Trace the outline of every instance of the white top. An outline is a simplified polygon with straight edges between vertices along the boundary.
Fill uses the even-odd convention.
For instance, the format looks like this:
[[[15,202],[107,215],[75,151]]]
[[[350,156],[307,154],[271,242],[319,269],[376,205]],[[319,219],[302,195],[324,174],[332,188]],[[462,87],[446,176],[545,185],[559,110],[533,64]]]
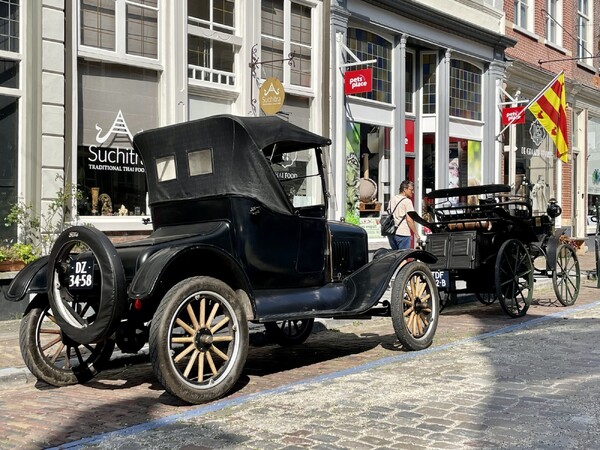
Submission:
[[[397,194],[390,201],[388,210],[393,213],[396,225],[402,222],[398,227],[396,231],[396,235],[407,236],[411,236],[411,231],[407,222],[405,215],[410,211],[414,211],[414,207],[411,200],[407,197],[401,194]]]

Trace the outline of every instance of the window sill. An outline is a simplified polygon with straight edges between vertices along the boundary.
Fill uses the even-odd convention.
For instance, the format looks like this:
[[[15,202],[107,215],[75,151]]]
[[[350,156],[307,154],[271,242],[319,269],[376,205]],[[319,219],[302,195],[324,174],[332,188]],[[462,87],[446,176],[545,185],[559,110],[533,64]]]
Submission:
[[[152,232],[152,224],[145,225],[142,221],[142,219],[150,219],[150,216],[146,215],[139,216],[79,216],[79,224],[89,224],[102,231],[145,231]]]
[[[552,49],[565,55],[570,55],[570,52],[566,49],[559,45],[551,41],[545,40],[544,44],[548,47]]]
[[[163,71],[163,67],[158,60],[153,60],[132,55],[119,55],[113,52],[104,51],[80,46],[78,52],[78,57],[88,60],[109,63],[119,64],[136,67],[159,71]]]
[[[513,30],[516,32],[534,40],[539,41],[540,37],[536,34],[533,32],[516,25],[513,25]]]
[[[577,66],[582,69],[595,73],[597,72],[597,69],[595,67],[584,62],[577,61]]]

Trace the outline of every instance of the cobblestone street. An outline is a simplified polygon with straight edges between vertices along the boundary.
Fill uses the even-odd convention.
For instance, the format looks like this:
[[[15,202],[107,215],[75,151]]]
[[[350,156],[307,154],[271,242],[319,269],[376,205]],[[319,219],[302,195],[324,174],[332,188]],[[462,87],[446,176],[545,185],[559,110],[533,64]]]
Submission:
[[[433,346],[427,351],[407,353],[399,348],[389,319],[325,323],[301,347],[285,348],[260,343],[260,334],[255,335],[257,346],[251,347],[245,371],[235,391],[220,401],[201,406],[187,406],[165,392],[153,375],[146,353],[113,361],[113,366],[87,384],[55,389],[28,376],[10,376],[11,371],[24,373],[16,336],[18,321],[5,322],[0,333],[0,352],[11,365],[3,364],[0,397],[0,447],[33,449],[53,446],[103,448],[176,448],[183,449],[242,448],[591,448],[599,438],[600,413],[594,399],[600,395],[600,352],[595,344],[600,338],[600,298],[595,280],[587,280],[584,273],[594,265],[588,255],[582,262],[582,289],[576,304],[566,309],[557,303],[550,283],[536,284],[535,301],[524,318],[509,319],[497,303],[487,306],[472,301],[450,306],[443,311]]]

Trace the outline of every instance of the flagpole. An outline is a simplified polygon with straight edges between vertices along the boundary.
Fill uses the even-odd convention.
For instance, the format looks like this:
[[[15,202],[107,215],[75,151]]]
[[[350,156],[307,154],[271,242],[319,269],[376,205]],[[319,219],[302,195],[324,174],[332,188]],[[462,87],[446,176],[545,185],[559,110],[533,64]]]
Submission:
[[[510,120],[508,124],[502,129],[496,137],[497,141],[501,137],[505,130],[510,126],[516,121],[520,119],[523,114],[525,114],[526,110],[543,95],[546,91],[564,72],[562,69],[560,73],[559,73],[525,106],[517,116]]]

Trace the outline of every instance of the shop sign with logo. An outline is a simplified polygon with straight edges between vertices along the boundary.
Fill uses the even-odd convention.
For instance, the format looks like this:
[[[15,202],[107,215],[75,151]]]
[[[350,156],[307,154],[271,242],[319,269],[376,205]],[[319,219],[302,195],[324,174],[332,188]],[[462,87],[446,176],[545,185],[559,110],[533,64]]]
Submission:
[[[285,97],[285,91],[281,82],[276,77],[270,77],[265,80],[261,86],[259,92],[259,104],[264,113],[268,115],[273,115],[280,111],[284,103]]]
[[[141,157],[132,147],[133,136],[126,123],[123,113],[119,110],[110,128],[106,131],[98,124],[94,125],[98,133],[95,138],[96,144],[78,146],[78,183],[83,189],[86,199],[78,204],[79,215],[140,215],[146,213],[146,199],[145,170]]]
[[[525,124],[525,116],[524,107],[508,107],[502,109],[502,125],[517,124]]]
[[[348,95],[366,92],[370,92],[372,89],[372,68],[363,69],[350,71],[345,72],[344,77],[344,93]]]

